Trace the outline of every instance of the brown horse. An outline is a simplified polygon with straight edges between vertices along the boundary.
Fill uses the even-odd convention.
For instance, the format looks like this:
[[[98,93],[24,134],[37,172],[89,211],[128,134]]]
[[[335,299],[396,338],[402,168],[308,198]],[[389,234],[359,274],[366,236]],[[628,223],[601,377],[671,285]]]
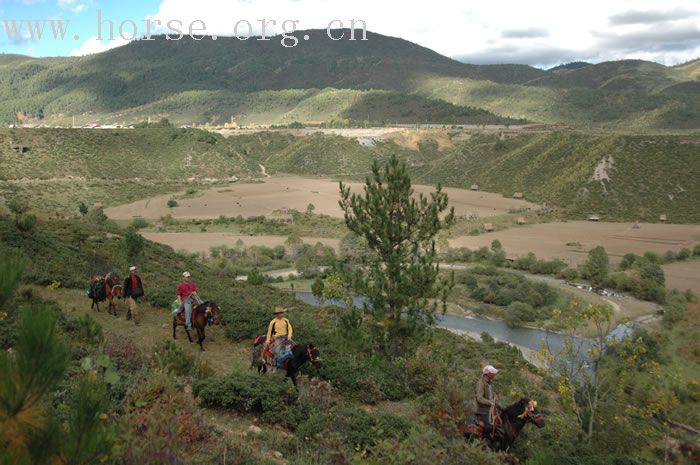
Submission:
[[[519,435],[524,426],[528,423],[532,423],[538,428],[544,427],[545,423],[544,416],[537,410],[537,403],[533,400],[522,397],[519,401],[498,412],[494,420],[495,430],[491,435],[487,434],[483,435],[483,422],[472,423],[460,429],[467,439],[477,439],[493,450],[506,451],[510,448]]]
[[[99,313],[99,304],[101,301],[108,300],[108,313],[117,316],[116,309],[117,305],[114,301],[114,297],[121,298],[123,288],[118,276],[113,271],[104,276],[93,276],[90,281],[90,285],[94,292],[96,290],[101,290],[102,294],[100,295],[93,295],[91,309],[95,309],[95,307]]]
[[[203,344],[205,337],[205,327],[209,324],[220,324],[220,318],[221,308],[214,302],[208,301],[193,307],[192,312],[192,326],[196,329],[198,338],[197,342],[200,346],[200,350],[204,351]],[[185,323],[185,318],[184,309],[181,309],[173,318],[173,338],[176,339],[176,330],[177,326],[184,326],[189,342],[192,343],[193,341],[189,331]]]

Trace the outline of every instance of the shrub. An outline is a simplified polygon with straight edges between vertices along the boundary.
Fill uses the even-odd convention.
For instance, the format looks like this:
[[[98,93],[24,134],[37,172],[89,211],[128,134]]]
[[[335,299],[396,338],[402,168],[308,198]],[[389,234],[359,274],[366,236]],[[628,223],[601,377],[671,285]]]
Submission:
[[[636,261],[640,259],[641,257],[633,253],[628,253],[623,256],[622,262],[621,260],[620,265],[620,269],[625,270],[630,269],[635,265]]]
[[[693,250],[693,255],[696,256],[700,256],[700,244],[696,244]]]
[[[566,281],[574,281],[578,279],[579,278],[579,274],[577,270],[572,268],[565,268],[559,272],[557,276],[561,279],[565,280]]]
[[[250,413],[261,414],[265,420],[273,422],[283,421],[290,406],[296,399],[297,394],[290,382],[281,383],[278,379],[267,377],[262,377],[256,373],[237,373],[222,377],[210,378],[195,382],[193,386],[193,394],[202,399],[205,405],[230,409],[243,413]]]
[[[530,322],[535,321],[538,317],[537,313],[532,306],[527,303],[521,302],[514,302],[509,305],[507,310],[509,314],[513,314],[516,319],[525,322]]]
[[[126,253],[126,258],[131,261],[136,260],[141,254],[145,246],[145,241],[143,237],[135,230],[130,228],[124,237],[123,241],[124,245],[124,249]]]
[[[178,202],[174,199],[169,199],[167,203],[168,208],[174,208],[178,206]]]
[[[250,273],[249,273],[247,278],[247,282],[252,285],[262,285],[265,281],[265,277],[261,274],[257,268],[253,268]]]
[[[176,296],[173,288],[167,287],[154,287],[148,289],[148,302],[153,306],[168,308],[169,309]]]
[[[264,332],[271,317],[269,308],[256,302],[247,302],[236,299],[222,306],[222,320],[225,325],[226,336],[234,340],[238,341],[252,338]]]
[[[5,304],[9,301],[20,280],[26,265],[26,261],[19,251],[14,249],[0,251],[0,309],[4,309]]]
[[[150,225],[145,219],[141,218],[136,218],[132,221],[131,225],[131,229],[138,230],[146,228],[150,226]]]
[[[664,323],[670,326],[681,320],[685,319],[686,314],[686,310],[684,305],[679,302],[675,301],[666,305],[664,309],[663,320]]]
[[[63,326],[63,329],[72,334],[72,340],[91,345],[95,345],[99,344],[104,340],[104,336],[102,326],[93,319],[90,314],[86,314],[77,319],[68,319]]]
[[[384,440],[393,438],[398,439],[405,437],[410,429],[409,423],[400,417],[386,412],[369,413],[356,407],[344,407],[335,410],[328,414],[314,413],[305,421],[300,424],[297,429],[297,435],[304,438],[313,438],[321,436],[327,436],[334,433],[340,436],[345,444],[354,449],[366,449]]]
[[[684,261],[691,257],[692,253],[692,251],[691,250],[687,248],[683,248],[678,252],[677,257],[678,260]]]
[[[33,214],[21,214],[16,216],[15,223],[16,227],[21,231],[27,233],[32,232],[35,228],[38,222],[37,217]]]
[[[663,269],[657,264],[652,262],[644,261],[639,265],[639,274],[641,279],[650,281],[662,287],[665,283],[665,277]]]

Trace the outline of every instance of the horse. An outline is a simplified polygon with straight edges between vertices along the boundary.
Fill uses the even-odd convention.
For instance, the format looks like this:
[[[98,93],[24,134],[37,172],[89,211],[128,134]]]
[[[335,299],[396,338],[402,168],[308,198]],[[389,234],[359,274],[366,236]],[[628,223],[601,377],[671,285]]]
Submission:
[[[108,300],[108,313],[117,316],[116,309],[117,305],[114,301],[114,297],[121,298],[123,287],[116,273],[111,272],[104,276],[93,276],[90,281],[90,285],[93,290],[91,309],[95,309],[96,308],[99,313],[99,302],[106,300]],[[97,289],[96,285],[102,289],[104,298],[101,297],[94,294],[94,289]]]
[[[220,317],[221,309],[214,301],[206,301],[204,303],[194,306],[192,310],[192,326],[196,329],[198,338],[197,342],[200,346],[200,350],[204,352],[203,343],[205,339],[205,327],[209,324],[214,324],[219,325],[221,322]],[[176,330],[177,326],[184,326],[189,342],[193,342],[191,335],[185,323],[184,308],[173,317],[173,339],[176,339]]]
[[[525,398],[521,398],[520,400],[500,411],[493,420],[495,428],[494,434],[483,436],[483,429],[484,426],[482,422],[475,422],[468,425],[462,431],[466,439],[478,439],[493,450],[506,451],[510,448],[519,435],[522,430],[527,423],[532,423],[539,428],[543,428],[545,424],[544,416],[537,410],[537,402],[533,400]]]
[[[285,362],[286,377],[290,378],[295,388],[298,389],[297,380],[297,375],[300,368],[308,361],[315,365],[319,365],[321,361],[319,349],[312,343],[306,345],[294,346],[292,353],[292,357]],[[268,366],[263,359],[262,354],[264,347],[264,343],[256,343],[253,349],[251,364],[251,368],[257,368],[259,374],[267,374]]]

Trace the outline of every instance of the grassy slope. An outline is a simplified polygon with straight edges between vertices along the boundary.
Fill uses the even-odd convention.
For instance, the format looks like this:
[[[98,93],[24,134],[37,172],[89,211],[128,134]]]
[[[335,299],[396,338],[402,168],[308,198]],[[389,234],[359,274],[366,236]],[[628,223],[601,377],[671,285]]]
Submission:
[[[0,130],[0,154],[5,182],[0,181],[0,191],[7,196],[19,195],[32,199],[30,203],[40,210],[75,212],[78,202],[118,204],[164,192],[176,192],[209,178],[229,182],[229,176],[243,177],[258,174],[261,162],[269,173],[285,173],[364,179],[375,159],[383,160],[395,154],[408,163],[415,182],[467,188],[476,182],[485,190],[510,195],[522,191],[529,200],[562,208],[568,216],[581,218],[595,212],[607,220],[657,221],[660,213],[666,213],[673,222],[699,222],[700,185],[692,181],[700,177],[700,169],[695,136],[633,136],[610,133],[563,131],[543,133],[520,133],[502,140],[496,135],[473,134],[471,138],[440,150],[429,140],[424,140],[416,152],[387,141],[372,147],[363,147],[355,141],[338,136],[313,135],[304,137],[265,133],[225,138],[198,130],[149,129],[145,130]],[[593,181],[594,171],[600,160],[613,159],[613,166],[608,173],[610,181]],[[24,144],[30,150],[21,156],[11,149],[11,142]]]
[[[444,100],[455,105],[484,108],[496,114],[544,122],[631,127],[699,127],[700,97],[694,88],[681,85],[698,79],[694,63],[675,68],[642,61],[611,62],[577,69],[548,72],[521,65],[477,66],[460,63],[407,41],[370,33],[367,41],[329,41],[323,31],[301,31],[312,38],[291,50],[280,46],[277,38],[267,42],[222,38],[216,41],[138,41],[102,54],[76,58],[6,59],[0,69],[0,122],[15,123],[15,111],[34,116],[45,115],[50,122],[68,123],[73,114],[81,121],[101,120],[127,122],[163,114],[181,122],[223,121],[236,114],[244,124],[290,122],[288,111],[293,111],[295,119],[312,123],[333,118],[357,100],[377,98],[361,91],[380,89]],[[465,122],[464,108],[452,108],[449,117]],[[386,116],[381,109],[368,119],[379,121]],[[271,95],[281,101],[267,106]],[[675,85],[675,92],[660,92]]]

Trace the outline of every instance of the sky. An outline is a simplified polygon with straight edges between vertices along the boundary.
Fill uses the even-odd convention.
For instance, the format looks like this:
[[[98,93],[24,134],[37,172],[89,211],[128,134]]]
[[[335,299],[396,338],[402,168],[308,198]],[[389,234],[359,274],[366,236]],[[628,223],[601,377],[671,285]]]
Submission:
[[[364,21],[369,31],[405,39],[462,61],[479,64],[502,63],[519,63],[545,67],[573,61],[597,62],[621,59],[643,59],[671,65],[700,57],[700,0],[612,0],[596,1],[504,0],[498,1],[434,0],[422,2],[387,0],[358,0],[348,1],[326,0],[0,0],[0,52],[44,56],[82,55],[101,52],[113,47],[126,44],[136,31],[138,37],[146,33],[146,21],[151,22],[151,33],[174,32],[166,27],[169,21],[179,21],[185,33],[192,24],[197,32],[205,28],[208,35],[226,36],[247,34],[246,20],[251,25],[253,34],[261,34],[261,21],[266,21],[265,31],[269,35],[282,32],[282,21],[299,21],[294,26],[297,30],[319,28],[349,26],[351,20]],[[43,38],[31,37],[26,23],[20,20],[40,21],[44,26]],[[53,37],[51,20],[56,28],[59,20],[66,31],[63,39]],[[9,30],[6,21],[13,21],[20,25],[16,34]],[[109,22],[115,25],[114,40],[108,40]],[[98,14],[101,14],[102,40],[98,40]],[[286,22],[287,30],[291,30],[293,22]],[[124,38],[118,36],[121,24]]]

